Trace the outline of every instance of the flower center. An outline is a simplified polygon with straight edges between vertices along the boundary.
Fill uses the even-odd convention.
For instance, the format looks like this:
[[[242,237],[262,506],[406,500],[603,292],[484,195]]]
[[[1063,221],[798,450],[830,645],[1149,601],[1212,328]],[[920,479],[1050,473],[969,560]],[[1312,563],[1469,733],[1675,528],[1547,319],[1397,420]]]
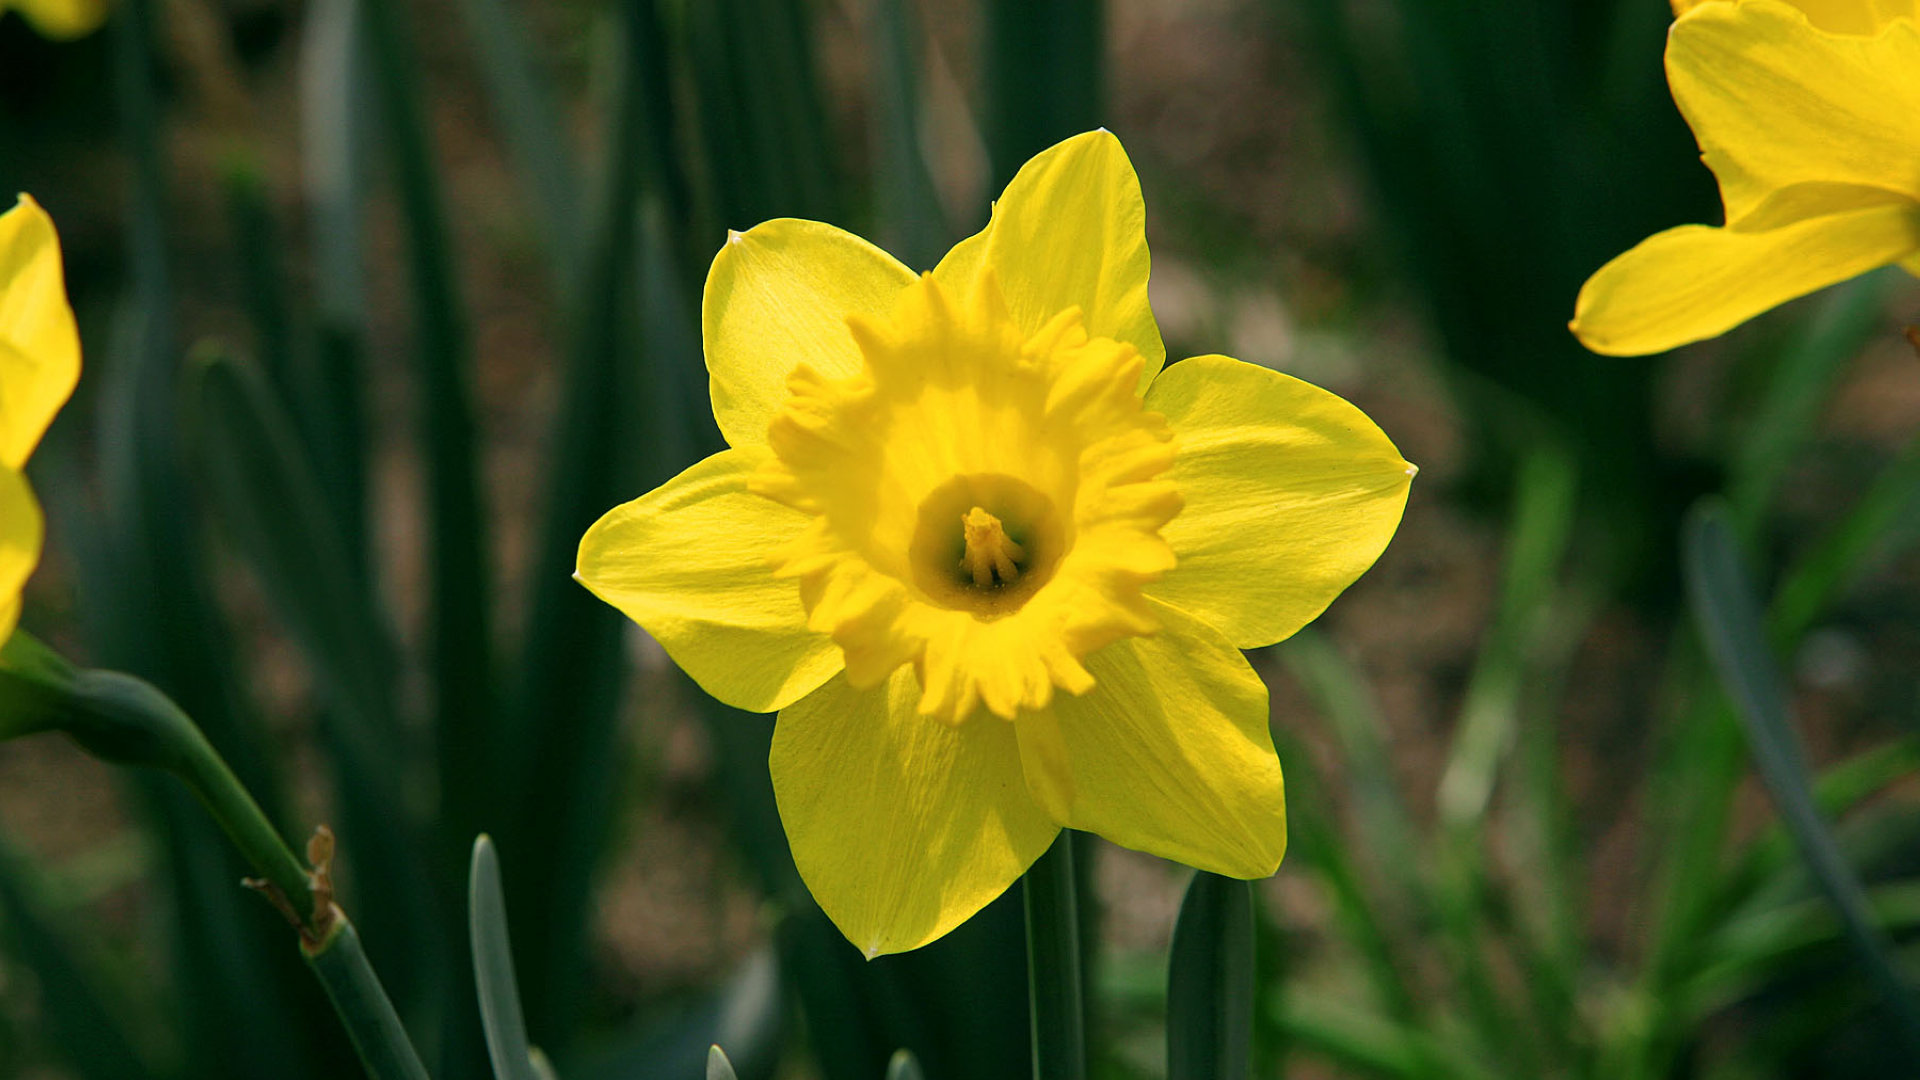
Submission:
[[[967,612],[976,618],[992,620],[1017,612],[1053,575],[1066,545],[1066,537],[1053,500],[1023,480],[1007,474],[987,473],[957,476],[934,488],[919,502],[915,531],[907,553],[912,581],[930,602],[944,609]]]
[[[1156,629],[1141,588],[1173,565],[1172,551],[1158,533],[1182,503],[1166,473],[1174,452],[1163,418],[1142,408],[1138,387],[1142,362],[1131,346],[1085,334],[1077,309],[1063,312],[1036,333],[1016,327],[990,276],[968,297],[950,295],[931,277],[909,286],[890,320],[849,320],[865,364],[859,373],[831,379],[803,365],[788,376],[789,401],[768,429],[773,458],[753,477],[752,490],[813,517],[795,542],[770,555],[778,574],[796,579],[813,629],[830,634],[843,650],[848,680],[858,686],[875,686],[904,664],[912,664],[921,686],[920,713],[958,724],[982,706],[1004,718],[1046,707],[1056,689],[1083,694],[1094,682],[1079,659],[1115,640]]]
[[[1007,536],[1001,520],[977,505],[960,518],[966,543],[961,565],[970,576],[975,587],[984,589],[1016,583],[1020,574],[1019,563],[1026,559],[1025,549]]]

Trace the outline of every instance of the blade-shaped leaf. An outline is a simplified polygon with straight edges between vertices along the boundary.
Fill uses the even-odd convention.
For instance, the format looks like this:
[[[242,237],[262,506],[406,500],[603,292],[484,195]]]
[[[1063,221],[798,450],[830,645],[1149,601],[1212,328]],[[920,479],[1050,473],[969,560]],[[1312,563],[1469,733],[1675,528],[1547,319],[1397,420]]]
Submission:
[[[885,1080],[924,1080],[924,1074],[916,1057],[909,1050],[900,1049],[890,1058]]]
[[[0,836],[0,940],[5,940],[8,955],[33,975],[39,993],[38,1028],[46,1047],[59,1054],[82,1080],[144,1080],[155,1076],[122,1023],[126,1010],[111,1003],[64,929],[57,927],[39,899],[39,889],[29,866]]]
[[[1253,899],[1251,884],[1199,870],[1188,888],[1176,925],[1169,962],[1167,1018],[1168,1080],[1243,1080],[1249,1075],[1252,1049],[1255,968]]]
[[[474,841],[469,880],[469,933],[482,1024],[496,1080],[541,1080],[533,1065],[516,981],[498,860],[491,839],[483,834]]]
[[[1744,567],[1724,505],[1706,501],[1689,514],[1685,537],[1685,573],[1689,602],[1709,654],[1743,724],[1756,767],[1786,827],[1812,873],[1841,916],[1856,954],[1914,1052],[1920,1053],[1920,1003],[1886,935],[1872,915],[1864,889],[1837,846],[1814,801],[1812,780],[1766,635],[1761,610]]]

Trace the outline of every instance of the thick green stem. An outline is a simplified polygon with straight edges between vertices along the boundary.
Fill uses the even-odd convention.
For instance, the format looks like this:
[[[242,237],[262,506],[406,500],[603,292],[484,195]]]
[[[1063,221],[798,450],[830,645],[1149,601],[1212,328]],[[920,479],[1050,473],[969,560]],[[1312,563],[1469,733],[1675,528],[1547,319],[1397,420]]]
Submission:
[[[365,955],[356,931],[344,915],[336,914],[328,937],[307,953],[308,962],[347,1029],[371,1080],[429,1080],[429,1076],[410,1040],[386,992]]]
[[[1073,865],[1071,832],[1062,831],[1055,843],[1027,872],[1024,882],[1029,968],[1029,990],[1034,1080],[1084,1080],[1086,1073],[1086,1042],[1082,991],[1078,907]]]
[[[17,632],[0,653],[0,714],[26,717],[17,732],[62,729],[90,753],[112,763],[158,768],[184,781],[260,877],[256,885],[296,927],[308,963],[330,997],[372,1080],[427,1080],[428,1076],[350,923],[332,900],[326,873],[327,854],[316,854],[314,873],[289,848],[254,799],[190,718],[167,695],[140,679],[117,672],[72,669],[24,632]],[[330,834],[324,834],[320,851],[330,853]]]
[[[261,878],[279,891],[306,925],[312,921],[313,894],[305,869],[212,745],[178,706],[150,684],[119,672],[83,671],[74,678],[71,696],[78,715],[62,726],[89,751],[106,760],[161,768],[179,777],[199,799]]]

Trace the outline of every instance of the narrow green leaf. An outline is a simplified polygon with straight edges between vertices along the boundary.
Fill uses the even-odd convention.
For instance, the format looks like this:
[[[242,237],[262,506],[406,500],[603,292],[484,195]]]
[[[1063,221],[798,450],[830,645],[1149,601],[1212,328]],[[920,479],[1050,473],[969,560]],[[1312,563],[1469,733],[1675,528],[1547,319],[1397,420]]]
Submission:
[[[1182,903],[1171,946],[1167,1014],[1168,1080],[1242,1080],[1249,1076],[1252,1051],[1255,963],[1253,897],[1251,884],[1198,870]]]
[[[474,842],[469,883],[469,935],[483,1028],[496,1080],[539,1080],[532,1063],[515,973],[497,854],[489,837],[482,833]]]
[[[706,1069],[706,1080],[737,1080],[736,1074],[725,1052],[716,1044],[709,1048]]]
[[[1685,985],[1677,999],[1682,1009],[1696,1022],[1705,1022],[1709,1017],[1749,996],[1811,950],[1843,944],[1848,931],[1825,897],[1773,907],[1738,918],[1715,935],[1707,959],[1696,976]],[[1865,894],[1875,921],[1889,931],[1907,934],[1920,927],[1920,883],[1908,881],[1875,887]]]
[[[307,455],[294,436],[294,422],[256,369],[210,345],[196,354],[190,399],[197,463],[222,518],[254,566],[275,605],[313,659],[331,694],[341,696],[356,728],[350,733],[368,759],[392,758],[396,722],[390,704],[397,667],[389,635],[352,569],[346,543],[332,519]]]
[[[868,17],[873,60],[871,142],[874,154],[876,241],[912,268],[932,268],[953,242],[923,151],[920,126],[920,27],[912,0],[877,0]]]
[[[896,1051],[889,1062],[885,1080],[924,1080],[924,1074],[916,1057],[908,1050],[903,1048]]]
[[[222,164],[222,182],[244,304],[252,324],[255,357],[283,400],[303,401],[310,397],[295,370],[295,336],[279,262],[283,249],[278,236],[261,163],[245,151],[232,150]],[[300,416],[302,438],[312,444],[306,416]]]
[[[408,23],[411,4],[366,2],[361,8],[370,61],[408,239],[419,423],[428,497],[427,529],[429,670],[434,700],[443,844],[457,865],[465,863],[466,846],[496,808],[499,784],[487,752],[495,741],[490,588],[492,565],[477,470],[475,425],[468,386],[472,356],[465,309],[461,302],[440,177],[418,81],[420,68],[412,48]]]
[[[1410,815],[1401,796],[1389,749],[1389,731],[1375,699],[1359,671],[1328,638],[1311,626],[1274,648],[1275,654],[1304,689],[1340,744],[1347,787],[1353,795],[1357,823],[1375,870],[1381,901],[1396,908],[1399,919],[1423,918],[1433,909],[1428,870],[1420,856],[1424,846],[1416,840]]]
[[[1743,723],[1755,764],[1785,825],[1814,876],[1840,914],[1855,952],[1914,1053],[1920,1053],[1920,1003],[1882,928],[1874,921],[1862,886],[1837,847],[1813,800],[1811,779],[1764,630],[1760,608],[1755,599],[1723,504],[1708,502],[1697,506],[1688,518],[1685,539],[1685,573],[1690,604],[1709,653]]]
[[[1572,457],[1549,444],[1527,457],[1518,475],[1498,609],[1477,656],[1436,800],[1442,828],[1436,896],[1452,964],[1485,1052],[1500,1055],[1524,1072],[1538,1071],[1542,1040],[1562,1040],[1571,1022],[1576,971],[1541,965],[1524,987],[1548,1022],[1539,1026],[1517,1024],[1493,974],[1487,944],[1489,893],[1484,825],[1498,777],[1514,747],[1530,685],[1541,680],[1546,621],[1560,592],[1557,580],[1571,533],[1575,506],[1576,472]],[[1566,904],[1564,883],[1547,880],[1545,892],[1554,906]]]
[[[1323,995],[1290,995],[1275,1005],[1272,1026],[1303,1053],[1324,1058],[1364,1076],[1420,1080],[1489,1080],[1506,1075],[1448,1046],[1432,1031],[1392,1020]]]
[[[1490,802],[1498,770],[1512,745],[1520,717],[1520,700],[1532,652],[1539,639],[1539,623],[1550,601],[1571,533],[1575,506],[1576,473],[1572,458],[1550,447],[1527,457],[1519,475],[1496,616],[1477,658],[1437,796],[1441,819],[1451,827],[1471,826],[1482,819]]]
[[[1898,271],[1888,268],[1836,287],[1819,301],[1819,307],[1793,330],[1772,370],[1763,397],[1750,422],[1744,426],[1730,469],[1728,501],[1741,532],[1750,536],[1766,514],[1780,478],[1812,432],[1838,380],[1872,337],[1884,331],[1886,303]]]
[[[511,740],[494,769],[515,781],[520,805],[502,829],[502,841],[514,861],[513,911],[522,942],[522,969],[530,1029],[542,1042],[561,1053],[572,1024],[579,987],[585,982],[588,912],[593,875],[604,847],[623,755],[619,722],[626,664],[621,645],[627,621],[572,580],[580,538],[599,515],[642,490],[636,465],[647,430],[634,422],[656,388],[642,384],[629,358],[641,340],[632,306],[645,101],[639,80],[646,23],[642,0],[626,0],[615,9],[619,34],[604,156],[580,267],[573,274],[579,292],[567,299],[570,334],[561,402],[548,443],[552,446],[539,539],[528,567],[529,609],[507,735]]]
[[[748,957],[722,986],[681,1008],[647,1010],[633,1029],[623,1035],[596,1039],[593,1051],[569,1058],[568,1080],[682,1080],[700,1075],[713,1044],[733,1047],[730,1060],[744,1080],[768,1080],[778,1072],[783,1049],[782,1032],[787,992],[773,948],[766,946]]]
[[[1395,937],[1379,911],[1376,891],[1363,882],[1349,857],[1352,844],[1335,830],[1325,809],[1334,803],[1313,766],[1313,757],[1276,730],[1276,744],[1288,769],[1290,849],[1289,857],[1320,874],[1334,904],[1335,926],[1363,961],[1363,974],[1378,1006],[1388,1011],[1387,1023],[1421,1031],[1436,1022],[1428,1002],[1415,994],[1409,971],[1403,971],[1399,957],[1416,955],[1415,949]],[[1257,1018],[1263,1025],[1263,1044],[1284,1046],[1290,1051],[1309,1047],[1297,1042],[1282,1018],[1290,1014],[1293,986],[1281,984],[1263,987],[1264,1010]],[[1408,1047],[1416,1075],[1445,1075],[1432,1043],[1414,1040]],[[1277,938],[1286,932],[1268,909],[1257,910],[1265,930]]]
[[[96,972],[90,970],[74,941],[46,909],[31,866],[0,836],[0,940],[5,940],[7,955],[31,973],[38,990],[38,1031],[44,1043],[84,1080],[142,1080],[156,1076],[123,1023],[128,1011],[124,1003],[112,1001]]]
[[[1105,36],[1105,4],[1100,0],[1056,0],[1041,4],[1028,0],[991,0],[986,6],[986,98],[984,127],[993,174],[993,190],[1001,190],[1026,160],[1059,140],[1102,126],[1104,120]]]
[[[406,997],[423,984],[421,966],[433,939],[420,829],[408,811],[408,785],[401,748],[404,744],[394,709],[396,662],[386,627],[359,579],[287,413],[254,368],[208,346],[197,354],[190,399],[199,469],[218,512],[315,670],[325,696],[321,727],[333,764],[341,836],[361,882],[369,938],[396,975],[394,990]]]
[[[1083,1080],[1086,1076],[1086,1042],[1079,918],[1074,872],[1072,832],[1063,829],[1053,844],[1024,875],[1034,1080]]]
[[[1814,795],[1816,806],[1824,816],[1839,818],[1892,786],[1920,774],[1920,738],[1902,737],[1888,744],[1863,752],[1829,767],[1815,780]],[[1779,821],[1775,821],[1745,849],[1735,869],[1728,874],[1720,905],[1725,910],[1740,905],[1769,875],[1776,873],[1794,855],[1792,842]]]
[[[713,206],[721,227],[744,228],[771,217],[796,216],[836,222],[842,218],[825,111],[820,101],[807,8],[796,0],[716,0],[686,6],[685,25]]]
[[[316,322],[314,369],[315,464],[357,572],[364,581],[368,577],[369,553],[366,514],[363,363],[366,334],[363,251],[368,139],[373,101],[366,76],[365,45],[358,0],[309,4],[301,41],[300,96],[303,184],[312,257],[310,279]]]
[[[1786,571],[1770,606],[1768,624],[1772,641],[1781,647],[1796,643],[1832,600],[1874,562],[1896,530],[1920,504],[1920,436],[1915,436],[1881,472],[1864,496],[1817,544]],[[1909,535],[1897,539],[1910,545],[1915,537]]]
[[[50,503],[66,502],[65,520],[90,525],[75,546],[84,561],[83,615],[95,657],[153,680],[198,716],[207,736],[271,812],[281,804],[278,785],[234,677],[234,653],[207,579],[199,522],[184,474],[178,424],[179,366],[167,230],[174,217],[169,201],[162,105],[168,98],[158,77],[153,44],[161,25],[149,0],[129,0],[108,24],[116,96],[129,158],[128,260],[131,294],[104,349],[91,348],[98,404],[100,519],[73,505],[83,501],[43,491]],[[233,885],[244,871],[210,821],[185,796],[154,777],[135,781],[167,855],[155,908],[170,911],[168,948],[175,963],[177,1018],[190,1054],[233,1075],[282,1075],[294,1080],[326,1070],[338,1059],[323,1038],[331,1033],[305,1017],[325,1014],[317,994],[284,944],[285,925]]]
[[[478,52],[479,66],[507,145],[542,228],[558,296],[573,296],[578,270],[581,223],[576,212],[581,190],[559,109],[548,91],[549,82],[539,77],[520,21],[525,9],[518,14],[503,0],[460,0],[459,11]]]

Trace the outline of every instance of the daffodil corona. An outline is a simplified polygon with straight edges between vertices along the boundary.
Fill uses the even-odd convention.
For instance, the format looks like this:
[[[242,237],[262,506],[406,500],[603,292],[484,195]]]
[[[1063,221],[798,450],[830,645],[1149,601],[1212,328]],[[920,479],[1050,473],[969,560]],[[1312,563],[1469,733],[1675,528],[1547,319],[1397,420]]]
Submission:
[[[1593,351],[1621,355],[1652,353],[1713,336],[1785,301],[1894,262],[1920,273],[1920,25],[1913,0],[1678,0],[1665,56],[1670,88],[1720,186],[1725,226],[1685,225],[1659,233],[1606,264],[1581,288],[1571,329]]]
[[[728,238],[707,279],[702,326],[716,419],[730,447],[607,515],[582,539],[577,578],[646,628],[707,691],[738,708],[779,712],[770,763],[779,809],[801,874],[827,914],[868,956],[914,948],[944,934],[1010,886],[1066,826],[1234,877],[1272,874],[1286,847],[1284,796],[1263,684],[1238,650],[1277,642],[1313,619],[1378,557],[1398,525],[1414,470],[1368,417],[1334,395],[1266,369],[1213,355],[1169,365],[1147,298],[1148,256],[1139,183],[1117,140],[1104,130],[1072,138],[1035,157],[1009,185],[986,227],[920,276],[855,236],[814,221],[774,220]]]
[[[44,527],[41,509],[21,471],[27,458],[77,382],[81,357],[77,329],[66,296],[61,256],[53,223],[33,199],[21,194],[17,205],[0,216],[0,642],[10,636],[18,620],[22,588],[39,561]]]

